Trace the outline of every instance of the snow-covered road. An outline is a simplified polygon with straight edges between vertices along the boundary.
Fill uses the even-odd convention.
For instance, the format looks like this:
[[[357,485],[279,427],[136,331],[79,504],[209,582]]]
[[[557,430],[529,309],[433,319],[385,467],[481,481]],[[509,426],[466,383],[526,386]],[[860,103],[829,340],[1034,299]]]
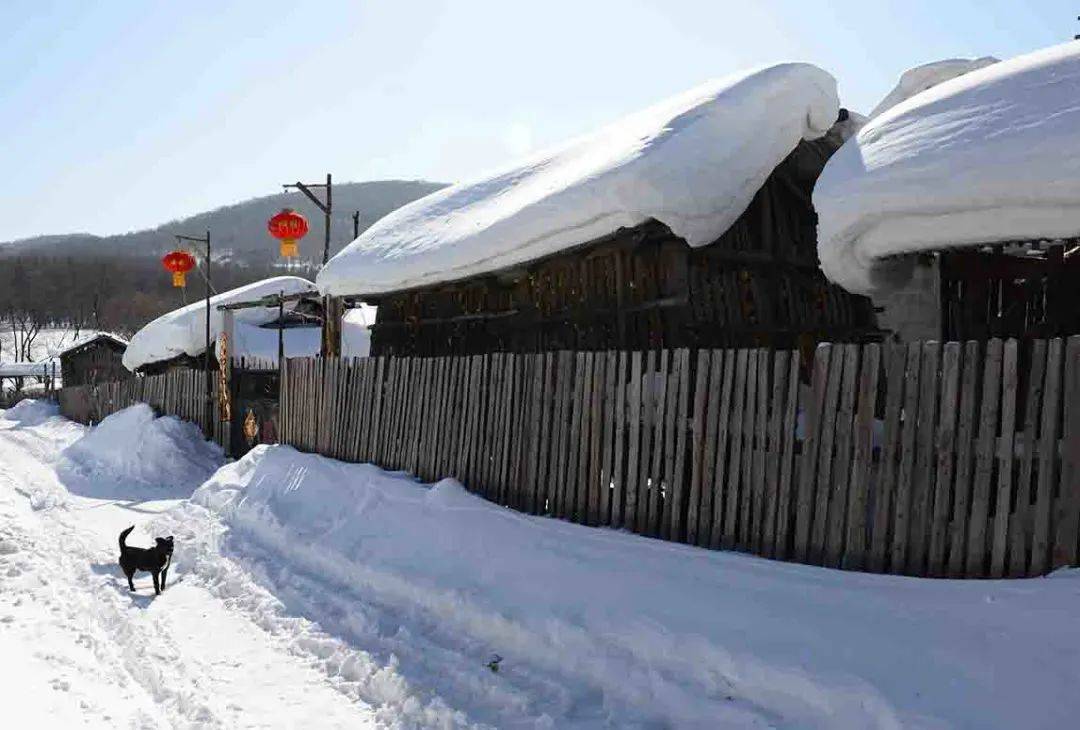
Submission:
[[[101,496],[57,462],[57,456],[83,435],[83,428],[54,419],[44,427],[32,412],[26,424],[0,420],[0,685],[4,688],[0,712],[3,727],[230,728],[262,727],[361,728],[372,724],[370,708],[335,689],[321,672],[199,583],[178,570],[166,592],[155,598],[148,574],[138,574],[136,594],[130,594],[116,566],[118,531],[131,524],[143,525],[178,505],[179,498],[144,501],[146,485],[124,484],[121,475],[96,485]],[[137,529],[130,539],[132,545],[150,542],[145,530]],[[62,479],[81,486],[84,494],[72,493]]]
[[[0,727],[231,728],[497,727],[502,728],[1069,728],[1080,709],[1080,570],[1026,581],[934,581],[838,572],[689,547],[510,512],[471,495],[450,479],[431,486],[366,465],[350,465],[282,447],[260,447],[230,465],[190,425],[153,415],[145,406],[126,409],[90,430],[59,418],[43,405],[27,403],[0,414]],[[131,523],[138,526],[129,541],[141,546],[157,535],[174,534],[178,545],[167,591],[154,598],[148,575],[139,575],[132,595],[116,566],[118,532]],[[495,672],[486,664],[496,652],[504,657]]]

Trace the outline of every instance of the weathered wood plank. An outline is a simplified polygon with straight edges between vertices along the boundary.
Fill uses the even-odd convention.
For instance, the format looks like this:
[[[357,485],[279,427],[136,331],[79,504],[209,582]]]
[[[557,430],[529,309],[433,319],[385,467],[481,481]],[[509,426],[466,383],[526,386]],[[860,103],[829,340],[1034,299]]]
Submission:
[[[794,516],[791,509],[797,498],[793,491],[794,448],[796,439],[799,393],[799,379],[800,357],[799,350],[790,353],[786,395],[783,418],[781,425],[782,447],[778,488],[777,520],[774,554],[779,559],[787,559],[790,554],[792,540],[794,535]]]
[[[603,436],[603,408],[604,392],[606,387],[605,378],[606,357],[603,352],[592,353],[592,377],[588,403],[590,419],[588,434],[589,440],[589,454],[588,467],[585,471],[586,500],[585,505],[585,517],[582,523],[594,526],[600,524],[600,494],[604,475],[602,462],[603,454],[602,444]]]
[[[772,387],[769,403],[769,415],[764,482],[763,507],[760,554],[774,558],[776,549],[777,509],[779,498],[779,484],[782,447],[782,430],[785,407],[784,400],[787,389],[787,378],[790,355],[788,351],[781,350],[774,353]]]
[[[909,530],[911,534],[906,571],[912,575],[922,576],[926,574],[926,560],[932,510],[933,483],[935,460],[935,448],[937,441],[938,389],[940,358],[940,344],[932,341],[924,343],[922,357],[918,419],[918,433],[916,439],[916,459],[913,477]]]
[[[611,506],[614,489],[614,479],[613,472],[617,445],[615,433],[617,383],[620,376],[617,369],[618,361],[618,353],[613,350],[606,352],[603,404],[602,446],[603,454],[601,469],[599,516],[599,525],[612,525]]]
[[[487,414],[488,421],[487,440],[487,447],[484,462],[484,496],[493,502],[499,502],[498,468],[499,464],[499,432],[502,403],[502,395],[503,381],[505,377],[504,356],[501,352],[491,353],[490,365],[491,369],[491,386]]]
[[[1068,337],[1065,353],[1064,376],[1064,406],[1060,477],[1056,512],[1054,516],[1055,532],[1052,548],[1051,568],[1077,565],[1078,536],[1080,532],[1080,336]]]
[[[771,352],[764,348],[759,350],[757,376],[757,399],[754,423],[754,442],[751,475],[751,496],[749,529],[747,548],[757,554],[762,554],[762,536],[763,528],[768,416],[770,389],[769,375],[772,369]]]
[[[708,440],[706,434],[706,412],[708,400],[707,386],[711,360],[711,352],[706,349],[698,350],[694,383],[694,393],[692,419],[692,442],[691,473],[688,494],[686,534],[686,543],[699,544],[699,509],[701,505],[702,493],[701,483],[703,479],[705,464],[705,453],[708,449]]]
[[[659,536],[659,526],[661,505],[661,491],[663,487],[665,416],[670,387],[669,370],[670,351],[660,349],[658,353],[659,363],[659,371],[656,375],[655,396],[655,405],[653,420],[652,454],[646,518],[646,535]]]
[[[640,469],[643,389],[642,360],[642,353],[636,351],[630,354],[630,381],[627,391],[628,404],[629,434],[627,457],[627,475],[624,491],[624,509],[623,526],[632,531],[638,531],[637,508],[638,508],[639,482],[643,473]]]
[[[665,515],[670,511],[670,529],[669,540],[686,541],[685,527],[687,510],[686,455],[688,450],[687,441],[689,435],[688,430],[690,424],[689,401],[689,394],[691,378],[689,350],[684,348],[676,351],[676,360],[678,364],[678,398],[675,417],[675,450],[674,471],[669,492],[670,498],[665,504]],[[665,526],[669,522],[665,516]]]
[[[965,344],[961,380],[961,393],[957,439],[955,478],[953,490],[953,514],[950,531],[950,546],[948,562],[948,572],[951,577],[962,577],[965,571],[967,531],[969,521],[974,459],[974,441],[977,430],[978,403],[977,399],[977,386],[980,369],[978,342],[970,341]]]
[[[1038,488],[1035,506],[1032,549],[1028,575],[1034,576],[1044,574],[1050,565],[1050,536],[1054,534],[1053,515],[1053,494],[1057,473],[1058,424],[1061,402],[1061,387],[1063,344],[1061,338],[1054,338],[1049,342],[1043,401],[1039,448],[1039,463]]]
[[[976,462],[973,482],[965,568],[965,576],[970,577],[982,577],[986,572],[989,554],[986,537],[989,518],[990,486],[995,457],[999,408],[1001,389],[1001,370],[1003,355],[1003,347],[1001,339],[992,339],[987,344],[984,368],[982,398],[979,420],[979,432],[976,447]]]
[[[900,573],[906,569],[910,536],[910,525],[912,493],[918,421],[917,417],[920,392],[919,383],[922,349],[919,343],[910,343],[908,347],[904,383],[904,404],[902,414],[902,428],[900,461],[894,500],[892,540],[890,564],[892,573]]]
[[[831,493],[833,458],[836,422],[839,410],[839,400],[845,360],[843,346],[837,346],[831,361],[821,422],[817,486],[812,531],[807,558],[810,564],[819,565],[824,563],[829,517],[829,502]]]
[[[758,364],[761,356],[761,351],[755,348],[749,351],[747,364],[746,399],[744,406],[744,416],[740,425],[742,437],[741,472],[739,488],[738,515],[736,529],[738,550],[751,551],[750,537],[752,513],[751,509],[754,496],[754,473],[755,461],[754,444],[756,433],[756,416],[758,405],[759,368]]]
[[[501,504],[511,505],[510,460],[511,446],[514,439],[513,427],[515,390],[517,386],[517,370],[516,366],[518,355],[509,352],[505,356],[505,372],[501,413],[499,459],[497,481]]]
[[[730,437],[727,480],[723,487],[724,517],[724,525],[721,537],[721,546],[725,549],[732,549],[738,544],[739,491],[742,457],[742,444],[744,431],[743,414],[747,399],[750,352],[741,348],[737,353],[731,417],[727,424]]]
[[[860,348],[858,344],[845,344],[843,348],[843,369],[839,407],[835,429],[836,450],[833,456],[831,474],[832,483],[828,486],[829,503],[823,563],[830,567],[839,567],[842,562],[846,532],[846,519],[848,515],[848,498],[853,486],[851,481],[852,467],[852,431],[856,402]]]
[[[643,372],[641,388],[642,414],[638,499],[637,503],[636,528],[639,533],[648,534],[648,516],[650,484],[652,473],[651,464],[654,423],[656,416],[655,397],[654,393],[656,380],[657,353],[654,349],[646,352],[646,360]]]
[[[707,376],[705,380],[706,396],[706,403],[700,438],[701,457],[702,461],[698,484],[698,494],[696,498],[691,494],[691,505],[698,504],[696,528],[691,521],[687,528],[695,530],[693,536],[688,534],[687,542],[702,546],[709,546],[711,539],[713,512],[713,484],[716,462],[716,443],[724,361],[724,352],[718,349],[710,350],[706,360]]]
[[[841,566],[847,569],[861,570],[865,564],[866,556],[868,516],[868,497],[871,486],[871,463],[874,425],[880,368],[880,346],[874,343],[863,346],[861,370],[858,385],[858,403],[854,425],[852,462],[848,500],[847,533]]]
[[[810,553],[810,542],[814,518],[815,492],[822,416],[825,406],[825,401],[832,351],[832,344],[822,343],[815,349],[810,401],[806,413],[806,429],[800,461],[799,487],[796,508],[796,523],[793,556],[796,561],[805,563]]]
[[[621,528],[625,523],[624,511],[626,502],[627,484],[627,470],[624,465],[628,463],[627,430],[627,377],[628,353],[624,351],[618,352],[614,409],[616,418],[615,422],[613,484],[610,525]]]
[[[474,492],[480,491],[482,479],[482,468],[486,434],[485,430],[487,426],[485,417],[488,397],[490,392],[490,371],[488,365],[489,357],[483,353],[473,356],[474,365],[477,375],[477,385],[472,394],[472,406],[471,425],[472,431],[467,470],[467,477],[470,490]]]
[[[706,488],[711,490],[712,502],[711,524],[709,529],[708,546],[715,549],[719,548],[724,544],[725,526],[725,499],[728,461],[727,460],[732,392],[737,366],[737,354],[735,350],[729,349],[722,352],[724,361],[719,410],[716,415],[716,433],[715,440],[709,439],[715,454],[713,458],[714,464],[712,480],[706,484]]]
[[[1016,493],[1016,505],[1010,529],[1009,574],[1013,578],[1027,575],[1033,531],[1033,478],[1043,391],[1045,380],[1047,340],[1034,340],[1032,345],[1030,362],[1026,370],[1027,387],[1025,401],[1024,428],[1021,438],[1021,453]]]
[[[927,563],[929,576],[942,577],[946,575],[946,549],[948,545],[949,511],[952,503],[954,456],[956,445],[956,429],[959,391],[961,346],[959,342],[948,342],[943,346],[942,369],[942,382],[936,446],[933,510],[930,523],[929,544]]]
[[[998,472],[997,489],[990,541],[990,577],[1003,577],[1006,573],[1006,555],[1008,544],[1008,527],[1012,512],[1013,474],[1013,457],[1018,377],[1018,342],[1014,339],[1005,341],[1003,355],[1003,369],[1001,383],[1001,412],[1000,435],[997,440],[998,446],[996,455]]]
[[[380,441],[385,430],[384,412],[386,391],[387,368],[388,364],[386,358],[381,357],[377,359],[375,372],[373,380],[373,390],[374,410],[370,432],[370,440],[368,446],[368,460],[374,463],[378,463]]]
[[[568,453],[567,476],[565,485],[563,517],[575,520],[580,478],[579,466],[583,447],[583,430],[582,421],[583,413],[582,402],[585,392],[586,353],[577,353],[574,357],[574,376],[570,406],[571,421]]]
[[[554,498],[552,513],[559,517],[565,517],[565,496],[567,491],[569,451],[569,436],[571,423],[570,400],[572,391],[574,359],[572,353],[564,351],[558,353],[557,403],[554,427],[557,427],[556,449],[557,453],[554,481]]]

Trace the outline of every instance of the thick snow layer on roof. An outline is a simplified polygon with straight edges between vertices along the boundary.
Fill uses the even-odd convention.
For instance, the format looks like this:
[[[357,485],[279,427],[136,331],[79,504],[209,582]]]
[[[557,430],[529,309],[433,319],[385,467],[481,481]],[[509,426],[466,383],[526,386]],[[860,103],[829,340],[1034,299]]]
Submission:
[[[883,293],[901,286],[910,278],[912,261],[895,255],[1019,239],[1061,238],[1080,234],[1080,63],[1080,43],[1072,42],[1001,62],[947,81],[900,104],[873,120],[831,157],[816,185],[813,198],[819,217],[818,247],[823,271],[829,278],[854,293]]]
[[[658,219],[694,246],[706,245],[724,233],[746,208],[771,171],[804,139],[821,138],[836,120],[839,108],[835,78],[811,64],[789,63],[754,70],[710,82],[619,121],[603,129],[474,182],[451,186],[395,211],[372,226],[324,266],[316,279],[322,292],[334,294],[374,294],[453,280],[521,264],[653,218]]]
[[[123,365],[133,371],[146,364],[171,359],[183,354],[194,356],[205,350],[205,299],[200,300],[157,318],[140,329],[131,340],[123,357]],[[282,293],[287,295],[315,291],[314,283],[291,275],[262,280],[221,293],[211,298],[211,338],[216,339],[223,327],[223,314],[218,305],[247,301]],[[256,325],[272,321],[278,316],[277,306],[235,310],[235,322]]]
[[[870,113],[871,118],[878,116],[891,108],[913,96],[949,80],[998,62],[999,59],[990,56],[974,59],[965,59],[961,58],[947,59],[926,64],[904,71],[897,84]]]
[[[85,345],[98,339],[108,339],[122,346],[126,347],[128,343],[126,339],[117,335],[107,332],[97,332],[78,339],[76,341],[60,350],[56,354],[57,358],[67,353],[82,347]]]

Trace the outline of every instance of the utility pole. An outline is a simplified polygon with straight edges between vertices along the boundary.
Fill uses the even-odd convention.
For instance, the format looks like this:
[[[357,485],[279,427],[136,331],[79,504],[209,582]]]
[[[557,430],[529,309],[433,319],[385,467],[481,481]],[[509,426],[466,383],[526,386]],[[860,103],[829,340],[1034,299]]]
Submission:
[[[324,321],[320,354],[324,358],[334,358],[341,356],[341,333],[340,320],[342,313],[342,303],[339,297],[323,296]],[[325,226],[324,231],[324,250],[322,264],[326,264],[329,258],[331,216],[332,210],[332,181],[331,174],[327,173],[325,184],[306,184],[298,182],[293,184],[286,184],[282,187],[287,190],[295,188],[299,190],[324,213]],[[310,189],[321,187],[325,189],[325,204]],[[354,218],[354,227],[358,225],[358,213]]]
[[[298,189],[315,205],[324,213],[324,250],[322,262],[324,265],[328,262],[331,232],[332,196],[332,181],[331,174],[327,173],[325,184],[306,184],[299,182],[292,184],[285,184],[281,187],[287,190]],[[322,201],[312,192],[311,188],[324,188],[326,201]]]
[[[353,223],[354,241],[359,235],[359,229],[360,211],[357,210],[353,212],[352,219]]]
[[[211,241],[210,232],[207,230],[205,237],[196,237],[181,235],[175,235],[178,242],[204,243],[206,248],[204,277],[205,285],[205,349],[204,353],[205,381],[205,413],[204,433],[208,439],[212,439],[214,431],[212,384],[212,372],[210,363],[211,349],[210,305],[211,291]],[[223,363],[219,366],[224,367]]]

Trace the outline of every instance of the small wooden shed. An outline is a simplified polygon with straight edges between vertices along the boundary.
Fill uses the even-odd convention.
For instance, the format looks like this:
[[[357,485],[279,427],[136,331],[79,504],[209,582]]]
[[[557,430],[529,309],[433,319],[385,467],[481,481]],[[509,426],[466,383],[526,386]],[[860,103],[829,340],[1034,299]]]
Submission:
[[[108,333],[99,333],[76,343],[59,353],[62,382],[65,387],[122,380],[133,376],[122,364],[122,358],[128,344],[124,338]]]

